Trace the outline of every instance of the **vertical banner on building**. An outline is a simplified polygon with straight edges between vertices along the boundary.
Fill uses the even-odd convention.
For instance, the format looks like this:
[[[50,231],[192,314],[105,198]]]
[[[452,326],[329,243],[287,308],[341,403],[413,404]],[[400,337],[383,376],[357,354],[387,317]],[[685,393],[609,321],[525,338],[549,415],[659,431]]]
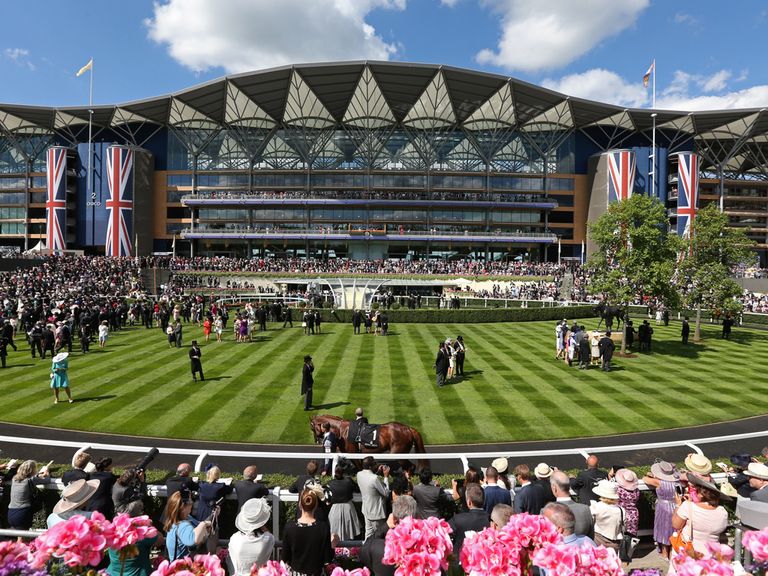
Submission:
[[[46,216],[46,248],[53,253],[59,253],[66,250],[66,193],[67,148],[58,146],[48,148],[46,161],[47,179]]]
[[[627,150],[620,150],[607,152],[608,196],[608,204],[628,199],[632,195],[634,186],[636,167],[635,152]]]
[[[678,194],[677,217],[677,232],[679,236],[686,238],[692,238],[694,227],[694,222],[698,207],[699,186],[698,163],[698,156],[693,153],[679,153],[678,158]]]
[[[109,198],[106,202],[106,208],[108,212],[108,220],[105,247],[105,255],[110,256],[121,256],[128,257],[132,255],[132,248],[131,241],[133,232],[132,228],[133,192],[133,152],[130,148],[123,146],[109,146],[107,150],[107,171]]]

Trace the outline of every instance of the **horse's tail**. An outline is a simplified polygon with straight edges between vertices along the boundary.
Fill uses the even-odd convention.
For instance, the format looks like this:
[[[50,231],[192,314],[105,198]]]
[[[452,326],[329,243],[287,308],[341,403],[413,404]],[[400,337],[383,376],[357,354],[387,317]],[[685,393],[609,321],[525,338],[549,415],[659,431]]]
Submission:
[[[425,454],[426,452],[421,434],[415,428],[411,427],[410,429],[413,437],[413,446],[415,453],[421,454]],[[418,464],[421,469],[429,467],[429,460],[425,459],[419,459]]]

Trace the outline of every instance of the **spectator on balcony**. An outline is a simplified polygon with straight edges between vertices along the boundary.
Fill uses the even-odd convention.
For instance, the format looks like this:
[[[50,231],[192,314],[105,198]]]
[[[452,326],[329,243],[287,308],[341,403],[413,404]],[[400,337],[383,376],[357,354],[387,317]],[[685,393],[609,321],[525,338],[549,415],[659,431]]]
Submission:
[[[516,514],[525,512],[534,515],[538,515],[545,504],[545,496],[544,491],[541,485],[532,483],[530,468],[524,464],[519,464],[514,468],[514,473],[517,483],[521,487],[517,490],[514,502],[514,509]]]
[[[327,522],[316,519],[315,514],[319,501],[315,491],[308,489],[302,492],[299,499],[299,507],[301,514],[297,522],[289,522],[285,529],[282,543],[283,558],[293,571],[310,576],[321,576],[323,572],[323,567],[333,559],[334,552],[332,547],[330,527]]]
[[[10,500],[8,504],[7,518],[9,527],[16,530],[28,530],[32,527],[35,508],[42,507],[42,495],[38,491],[37,486],[46,482],[49,477],[47,469],[38,473],[36,461],[32,460],[27,460],[20,465],[11,482]]]
[[[484,499],[484,509],[489,516],[496,504],[503,504],[512,505],[511,497],[508,489],[498,485],[499,474],[495,467],[491,466],[486,469],[485,474]]]
[[[238,511],[242,508],[245,502],[251,499],[258,498],[264,498],[269,495],[269,491],[266,485],[260,482],[260,477],[256,465],[249,465],[243,471],[243,480],[239,480],[234,483],[235,490],[238,502]]]
[[[354,492],[360,491],[357,486],[345,473],[342,466],[337,466],[334,472],[334,478],[327,484],[331,495],[331,505],[328,515],[331,533],[337,535],[339,540],[345,541],[356,539],[363,533],[356,508],[353,501]]]
[[[72,463],[73,469],[64,472],[62,476],[62,482],[65,486],[79,479],[88,479],[90,474],[84,470],[88,467],[91,461],[91,456],[89,453],[82,451],[78,451],[73,458]]]
[[[51,514],[47,517],[47,527],[50,529],[55,525],[66,520],[75,515],[82,515],[90,518],[91,514],[87,509],[88,502],[95,493],[99,484],[99,480],[87,480],[81,479],[73,482],[64,488],[60,499],[54,507]]]
[[[472,531],[479,532],[489,526],[489,515],[485,512],[484,505],[484,494],[483,490],[479,484],[470,483],[465,486],[465,500],[468,511],[459,513],[453,516],[449,523],[452,530],[451,537],[454,542],[453,554],[456,561],[460,558],[461,549],[467,532]]]
[[[591,501],[595,499],[593,489],[599,481],[608,478],[607,472],[598,468],[599,460],[596,455],[589,455],[586,461],[587,468],[579,473],[576,478],[571,481],[571,487],[577,494],[579,502],[583,504],[589,505]]]
[[[265,498],[252,498],[245,501],[235,520],[236,531],[230,538],[228,549],[227,564],[231,576],[249,576],[253,567],[257,569],[266,564],[273,552],[275,541],[274,536],[266,529],[266,525],[271,515],[270,505]]]
[[[556,498],[556,502],[568,506],[573,514],[575,519],[573,531],[576,535],[585,536],[592,538],[594,534],[594,522],[590,508],[587,505],[573,501],[570,495],[570,481],[567,475],[563,471],[555,470],[550,478],[550,483],[553,494]]]

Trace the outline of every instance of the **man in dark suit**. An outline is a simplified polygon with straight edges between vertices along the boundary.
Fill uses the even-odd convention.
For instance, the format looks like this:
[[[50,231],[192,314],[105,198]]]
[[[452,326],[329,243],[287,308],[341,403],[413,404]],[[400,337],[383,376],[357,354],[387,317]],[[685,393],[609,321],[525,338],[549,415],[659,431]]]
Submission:
[[[484,488],[484,509],[489,517],[496,504],[505,504],[510,505],[512,504],[510,491],[503,487],[497,484],[499,475],[497,469],[491,466],[486,469],[485,476],[486,484]]]
[[[551,476],[553,473],[553,468],[546,463],[542,462],[537,465],[534,470],[534,478],[531,483],[535,485],[537,484],[541,486],[543,491],[545,504],[556,500],[551,488],[550,481]]]
[[[598,341],[598,348],[600,356],[602,360],[602,371],[611,371],[611,363],[613,354],[615,350],[615,345],[612,340],[610,331],[606,331],[605,335]]]
[[[190,491],[190,492],[199,490],[199,483],[193,478],[189,476],[192,470],[191,464],[186,463],[182,463],[177,466],[176,475],[166,480],[166,489],[168,498],[180,490]]]
[[[461,549],[465,538],[465,533],[469,531],[474,531],[479,532],[489,526],[489,516],[484,509],[484,494],[482,489],[479,484],[471,483],[466,485],[465,490],[465,499],[469,511],[454,515],[449,524],[452,530],[451,536],[454,541],[453,554],[456,561],[460,558]]]
[[[402,495],[393,501],[392,508],[392,512],[385,528],[379,531],[372,537],[366,540],[360,551],[360,560],[371,572],[375,576],[394,576],[396,570],[396,566],[383,564],[382,559],[384,555],[385,547],[385,535],[389,528],[392,528],[403,519],[407,517],[416,517],[417,504],[413,497],[406,495]]]
[[[90,475],[83,469],[91,462],[91,455],[86,452],[78,452],[73,459],[72,466],[73,464],[73,469],[64,472],[62,476],[62,483],[66,486],[73,482],[81,479],[88,480]]]
[[[284,322],[283,327],[284,329],[289,323],[291,328],[293,327],[292,318],[292,310],[290,306],[286,305],[283,309],[283,318]]]
[[[608,478],[607,472],[598,468],[599,460],[596,455],[589,455],[587,459],[587,469],[580,472],[575,479],[571,480],[571,489],[577,492],[578,498],[580,503],[588,505],[591,500],[597,500],[592,491],[599,481]]]
[[[189,351],[189,356],[191,364],[191,370],[193,378],[193,381],[197,381],[196,373],[200,373],[200,381],[205,381],[201,361],[201,350],[198,345],[196,340],[192,340],[192,345]]]
[[[681,335],[683,344],[687,344],[689,339],[690,329],[689,321],[689,317],[685,316],[682,324]]]
[[[245,468],[243,472],[243,480],[236,481],[234,484],[238,502],[238,511],[242,508],[243,504],[249,499],[267,497],[269,494],[269,490],[265,485],[258,481],[257,467],[253,464]]]
[[[444,349],[444,342],[440,342],[438,351],[434,365],[436,372],[437,387],[442,387],[445,383],[449,367],[449,359]]]
[[[352,317],[353,334],[360,334],[360,329],[362,322],[362,312],[359,310],[354,310]]]
[[[524,464],[517,465],[513,472],[517,482],[520,487],[516,492],[514,503],[514,510],[516,514],[526,512],[533,515],[538,515],[546,503],[544,491],[540,484],[533,484],[531,481],[531,473],[529,467]]]
[[[304,359],[304,363],[302,373],[301,394],[305,395],[304,408],[305,411],[310,411],[312,404],[312,400],[314,379],[313,376],[314,367],[311,356],[305,354]]]
[[[578,536],[587,536],[593,539],[594,533],[594,520],[590,509],[587,505],[573,501],[570,495],[570,481],[567,475],[563,472],[558,470],[553,472],[550,480],[552,491],[556,498],[556,502],[568,506],[574,514],[575,522],[573,532]]]

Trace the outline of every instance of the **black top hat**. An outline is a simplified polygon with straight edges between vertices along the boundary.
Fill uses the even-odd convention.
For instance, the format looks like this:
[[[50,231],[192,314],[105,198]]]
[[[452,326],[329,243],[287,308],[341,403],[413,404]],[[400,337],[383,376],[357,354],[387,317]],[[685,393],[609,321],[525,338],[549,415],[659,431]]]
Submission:
[[[313,360],[311,359],[313,358],[309,355],[305,355],[304,358],[305,363],[307,361]]]

